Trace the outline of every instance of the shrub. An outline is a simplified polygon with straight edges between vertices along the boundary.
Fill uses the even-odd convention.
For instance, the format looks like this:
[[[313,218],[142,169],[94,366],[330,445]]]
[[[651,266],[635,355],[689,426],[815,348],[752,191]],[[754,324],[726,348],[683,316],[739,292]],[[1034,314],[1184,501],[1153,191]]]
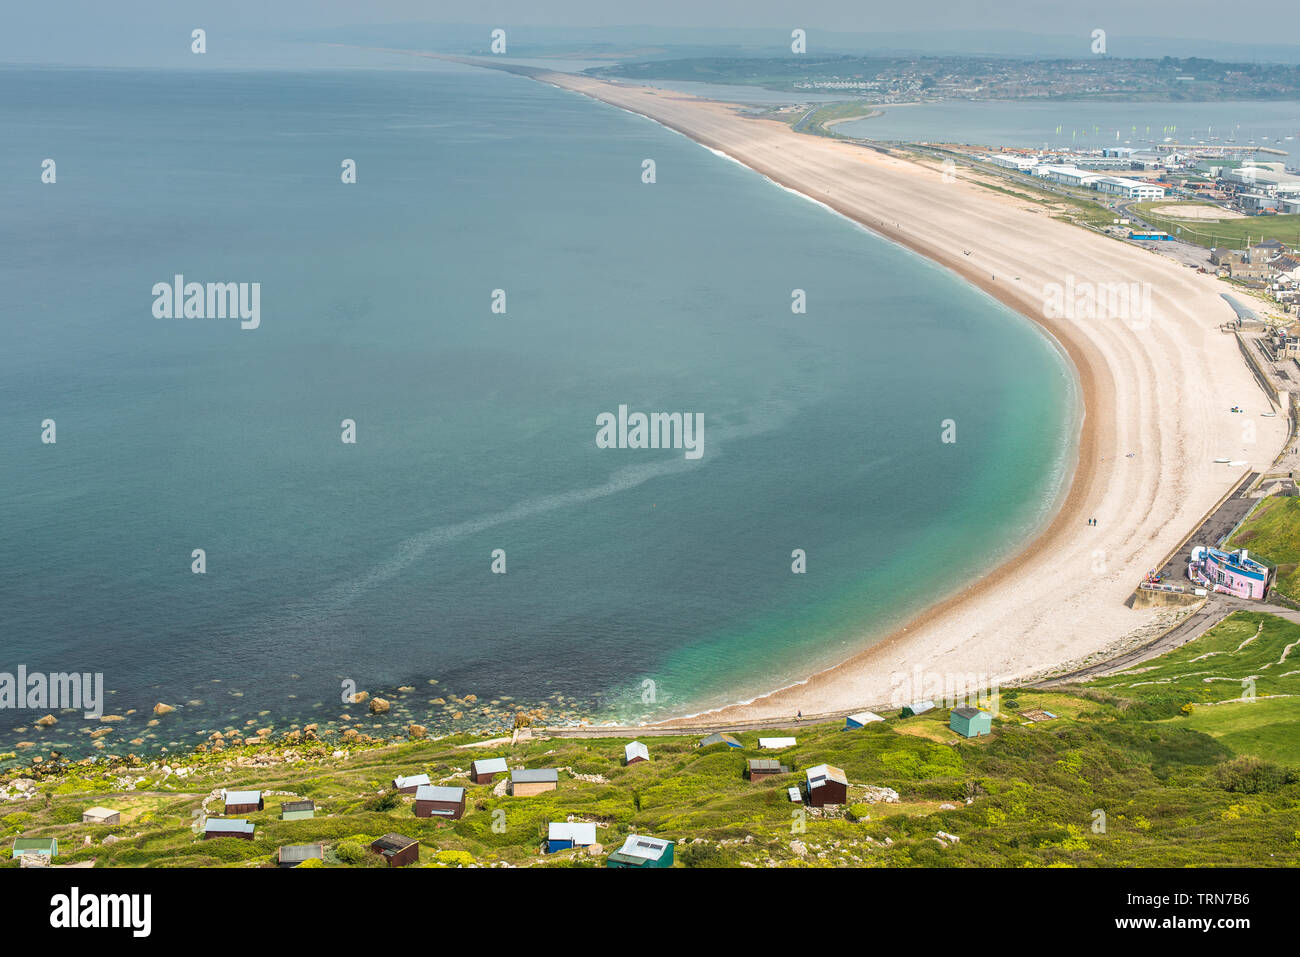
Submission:
[[[343,841],[335,849],[335,855],[343,864],[358,865],[364,863],[369,850],[354,841]]]
[[[386,812],[394,809],[399,806],[400,802],[399,794],[395,791],[389,790],[380,795],[371,798],[364,802],[363,807],[366,811]]]
[[[685,867],[699,867],[724,866],[724,856],[720,848],[716,844],[701,842],[678,847],[676,857]]]
[[[1295,771],[1265,762],[1257,758],[1242,756],[1218,766],[1215,772],[1216,783],[1223,790],[1234,793],[1256,794],[1274,791],[1288,784],[1294,783],[1298,778]]]

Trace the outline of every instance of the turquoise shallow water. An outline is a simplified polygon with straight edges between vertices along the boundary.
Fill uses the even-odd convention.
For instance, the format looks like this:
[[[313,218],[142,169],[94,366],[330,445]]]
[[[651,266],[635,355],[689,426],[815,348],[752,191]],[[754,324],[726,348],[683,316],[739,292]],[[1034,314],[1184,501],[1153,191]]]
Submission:
[[[418,72],[214,73],[7,70],[0,73],[0,206],[5,348],[0,350],[1,670],[103,671],[112,713],[136,709],[116,735],[140,734],[153,702],[185,703],[154,744],[244,719],[279,727],[336,716],[344,679],[376,693],[437,678],[438,692],[562,703],[560,710],[635,718],[748,698],[846,656],[1022,543],[1049,513],[1067,473],[1075,403],[1072,376],[1056,349],[1030,324],[943,271],[649,121],[518,77],[442,66]],[[151,288],[179,272],[191,280],[261,282],[261,328],[243,332],[233,321],[155,319]],[[706,454],[696,462],[673,450],[597,449],[595,416],[618,408],[703,414]],[[437,726],[447,717],[422,691],[403,710]],[[11,741],[35,714],[0,715],[0,738]],[[39,183],[42,158],[57,159],[58,183]],[[357,160],[358,183],[340,184],[341,159]],[[357,421],[357,445],[340,442],[341,419]],[[808,552],[808,574],[791,574],[792,549]],[[793,288],[807,290],[808,314],[791,314]],[[207,574],[191,574],[191,549],[206,549]],[[57,445],[40,444],[44,418],[57,420]],[[507,551],[507,575],[490,573],[495,548]],[[957,443],[939,442],[945,418],[957,420]],[[507,290],[506,315],[489,310],[496,288]],[[645,157],[657,161],[657,183],[640,181]]]

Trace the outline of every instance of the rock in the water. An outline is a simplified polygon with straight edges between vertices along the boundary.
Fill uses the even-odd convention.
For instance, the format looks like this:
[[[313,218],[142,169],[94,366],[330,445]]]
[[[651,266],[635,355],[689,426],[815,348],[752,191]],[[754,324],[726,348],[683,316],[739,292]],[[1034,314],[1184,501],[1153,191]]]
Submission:
[[[175,709],[174,707],[161,702],[155,704],[152,712],[156,715],[161,715],[173,712]]]
[[[375,698],[370,701],[369,709],[372,714],[382,714],[387,713],[390,709],[390,705],[387,700],[380,698]]]

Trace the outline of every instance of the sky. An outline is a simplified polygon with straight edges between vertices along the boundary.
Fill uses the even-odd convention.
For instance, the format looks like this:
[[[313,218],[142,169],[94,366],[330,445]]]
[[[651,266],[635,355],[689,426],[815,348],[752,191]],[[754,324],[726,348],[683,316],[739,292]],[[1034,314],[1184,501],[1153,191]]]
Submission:
[[[188,54],[190,30],[200,26],[209,33],[210,67],[241,59],[254,62],[289,43],[311,38],[348,39],[352,33],[371,39],[410,36],[399,28],[386,33],[383,25],[422,24],[420,40],[464,51],[483,30],[455,29],[454,24],[514,28],[521,43],[607,42],[618,44],[687,42],[754,47],[770,41],[776,53],[796,26],[808,31],[811,53],[818,45],[869,52],[872,47],[950,52],[1063,55],[1076,48],[1085,56],[1093,29],[1105,29],[1112,55],[1198,55],[1229,59],[1297,61],[1300,55],[1280,52],[1280,43],[1300,52],[1300,36],[1263,35],[1256,17],[1235,15],[1218,0],[1189,0],[1176,6],[1136,4],[1129,0],[1093,0],[1086,4],[1055,4],[1034,0],[929,0],[924,4],[870,0],[507,0],[149,0],[9,0],[0,7],[0,63],[51,63],[75,65],[172,65]]]

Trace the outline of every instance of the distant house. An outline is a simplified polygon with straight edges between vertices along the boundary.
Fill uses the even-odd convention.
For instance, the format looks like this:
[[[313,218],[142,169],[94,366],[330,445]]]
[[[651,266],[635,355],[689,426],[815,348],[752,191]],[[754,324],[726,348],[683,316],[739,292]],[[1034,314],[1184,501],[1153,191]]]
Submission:
[[[859,729],[871,723],[884,721],[884,718],[873,712],[865,711],[847,716],[844,730]]]
[[[431,817],[458,819],[462,817],[466,808],[466,790],[461,787],[445,787],[425,785],[419,787],[415,794],[415,816],[424,818]]]
[[[633,763],[649,760],[649,754],[647,746],[643,743],[635,741],[625,745],[625,754],[624,761],[625,765],[629,765]]]
[[[253,841],[255,828],[252,822],[244,819],[223,819],[209,818],[205,820],[203,840],[226,837],[231,837]]]
[[[555,853],[559,851],[576,847],[588,847],[596,844],[596,824],[590,823],[550,822],[548,829],[548,836],[545,846],[545,853]]]
[[[507,773],[506,759],[502,757],[478,759],[471,762],[471,780],[476,784],[491,784],[496,774]]]
[[[399,793],[410,794],[414,794],[417,788],[421,786],[430,785],[430,779],[428,774],[419,774],[411,776],[398,776],[393,779],[393,787],[397,789]]]
[[[83,812],[82,817],[82,823],[95,824],[115,825],[120,823],[120,812],[99,806],[95,806]]]
[[[772,750],[793,747],[797,745],[797,739],[793,737],[760,737],[758,743],[760,749],[765,749]]]
[[[224,813],[228,815],[237,814],[244,814],[264,810],[264,803],[261,791],[226,791],[224,798]]]
[[[419,857],[419,842],[403,835],[392,833],[388,833],[377,839],[369,846],[371,851],[385,857],[390,867],[401,867],[417,862]]]
[[[825,763],[808,769],[806,773],[806,786],[809,805],[817,807],[847,804],[847,790],[848,784],[845,771]]]
[[[56,838],[16,838],[14,844],[12,854],[12,858],[19,858],[26,854],[38,855],[50,858],[57,856],[58,846]]]
[[[308,844],[283,846],[278,848],[277,859],[277,866],[282,868],[295,867],[307,860],[314,859],[319,859],[323,860],[325,848],[324,844],[318,843]]]
[[[670,868],[673,863],[673,842],[657,838],[634,835],[630,835],[619,850],[610,854],[606,861],[606,866],[612,868]]]
[[[968,738],[991,734],[991,713],[970,707],[960,707],[953,709],[950,713],[950,729]]]
[[[554,769],[524,769],[511,771],[511,793],[515,796],[532,796],[548,791],[555,791],[558,786],[558,771]]]
[[[749,759],[747,763],[746,775],[751,782],[775,775],[789,773],[791,768],[783,765],[776,759]]]
[[[735,738],[729,734],[717,733],[713,733],[700,740],[697,746],[701,748],[722,743],[733,749],[739,749],[744,746]]]
[[[303,799],[294,801],[282,802],[280,820],[297,820],[314,818],[315,805],[312,799]]]
[[[904,706],[901,712],[901,717],[906,718],[926,713],[934,709],[935,705],[933,701],[927,699],[913,702]]]

